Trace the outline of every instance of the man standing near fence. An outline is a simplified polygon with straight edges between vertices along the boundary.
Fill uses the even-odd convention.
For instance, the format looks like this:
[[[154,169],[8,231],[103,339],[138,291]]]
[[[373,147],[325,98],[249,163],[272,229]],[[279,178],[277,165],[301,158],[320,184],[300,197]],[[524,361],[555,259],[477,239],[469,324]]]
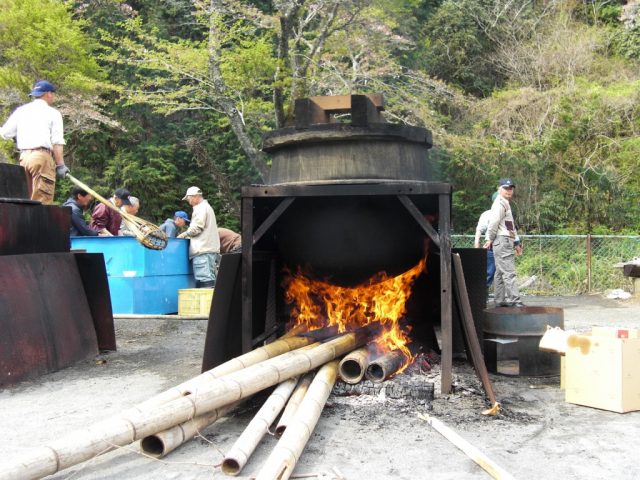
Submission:
[[[504,178],[499,180],[498,195],[492,205],[486,236],[485,249],[493,249],[495,264],[495,302],[497,306],[510,306],[521,307],[525,305],[520,300],[515,267],[515,256],[521,254],[522,245],[514,246],[517,234],[514,220],[510,206],[510,201],[514,193],[515,185],[510,178]]]

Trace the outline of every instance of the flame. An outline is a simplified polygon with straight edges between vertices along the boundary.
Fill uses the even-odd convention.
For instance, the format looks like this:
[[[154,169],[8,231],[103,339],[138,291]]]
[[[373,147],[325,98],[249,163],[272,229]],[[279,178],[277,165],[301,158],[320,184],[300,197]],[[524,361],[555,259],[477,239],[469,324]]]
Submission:
[[[381,272],[356,287],[344,287],[306,277],[299,269],[296,273],[286,272],[283,281],[286,303],[291,304],[291,319],[290,328],[299,327],[309,331],[325,327],[337,326],[339,332],[351,331],[374,322],[379,322],[383,332],[375,339],[375,348],[382,354],[392,350],[401,349],[407,358],[411,360],[412,356],[408,348],[410,326],[401,327],[400,320],[406,312],[406,302],[411,294],[411,287],[417,277],[424,271],[427,258],[423,258],[420,262],[403,274],[393,277]]]

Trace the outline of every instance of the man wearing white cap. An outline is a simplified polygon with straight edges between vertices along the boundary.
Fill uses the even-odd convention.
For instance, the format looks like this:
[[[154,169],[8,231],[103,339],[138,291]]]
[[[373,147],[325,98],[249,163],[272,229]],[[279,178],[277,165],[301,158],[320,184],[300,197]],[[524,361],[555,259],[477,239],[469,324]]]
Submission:
[[[220,257],[220,242],[214,210],[203,197],[202,192],[197,186],[190,186],[183,198],[193,207],[190,225],[186,231],[180,234],[178,238],[190,239],[189,252],[189,257],[192,261],[194,275],[197,288],[211,288],[215,286],[217,270]]]
[[[37,81],[29,95],[35,100],[16,109],[0,129],[0,136],[6,139],[15,138],[17,148],[20,152],[20,165],[25,168],[31,199],[39,201],[45,204],[52,204],[54,196],[56,178],[63,178],[70,170],[64,165],[63,150],[65,142],[63,134],[63,120],[60,112],[51,106],[54,100],[55,85],[45,80]]]

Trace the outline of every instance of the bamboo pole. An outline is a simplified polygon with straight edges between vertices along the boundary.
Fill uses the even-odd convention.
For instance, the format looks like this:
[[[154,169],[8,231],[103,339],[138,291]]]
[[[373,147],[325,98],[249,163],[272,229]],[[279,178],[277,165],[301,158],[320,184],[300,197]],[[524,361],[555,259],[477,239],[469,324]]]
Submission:
[[[236,407],[240,402],[231,405],[194,418],[165,430],[143,438],[141,441],[141,447],[142,451],[157,458],[161,458],[191,439],[201,430],[209,426],[228,413]],[[310,344],[297,350],[302,350],[312,348],[318,344]]]
[[[459,435],[439,420],[429,415],[418,414],[419,418],[425,421],[457,447],[495,479],[506,480],[514,480],[514,477],[505,470],[490,459],[482,452]]]
[[[345,382],[349,384],[357,384],[363,379],[370,360],[370,353],[368,347],[364,346],[346,355],[341,361],[338,369],[340,378]]]
[[[157,407],[152,411],[142,411],[125,418],[118,416],[103,421],[77,432],[72,433],[3,463],[0,467],[0,479],[34,479],[49,475],[94,457],[115,446],[127,445],[137,440],[187,421],[198,416],[246,398],[266,388],[311,370],[353,350],[369,341],[370,331],[365,328],[355,332],[349,333],[312,348],[289,352],[214,380],[191,393]]]
[[[408,360],[405,354],[399,349],[385,353],[384,355],[383,355],[370,362],[366,370],[365,376],[369,380],[375,383],[380,383],[395,373],[406,364]]]
[[[294,377],[280,384],[272,393],[238,439],[227,453],[224,458],[221,468],[223,473],[234,476],[238,475],[265,434],[290,397],[296,386],[298,378]]]
[[[234,358],[195,377],[165,391],[141,403],[124,413],[123,415],[140,413],[197,391],[200,385],[213,380],[283,354],[312,344],[314,340],[306,337],[288,336]]]
[[[299,406],[307,392],[310,385],[314,377],[313,372],[309,372],[304,375],[296,387],[287,404],[279,420],[275,430],[275,434],[276,438],[280,438],[293,418]]]
[[[291,475],[300,456],[316,425],[337,378],[338,361],[334,360],[326,364],[318,371],[293,420],[284,433],[282,437],[258,474],[255,480],[287,480]]]
[[[192,438],[202,430],[206,428],[224,416],[237,407],[240,402],[237,402],[230,405],[216,409],[206,414],[199,416],[168,429],[143,438],[140,443],[140,447],[143,453],[156,458],[161,458],[177,448]]]

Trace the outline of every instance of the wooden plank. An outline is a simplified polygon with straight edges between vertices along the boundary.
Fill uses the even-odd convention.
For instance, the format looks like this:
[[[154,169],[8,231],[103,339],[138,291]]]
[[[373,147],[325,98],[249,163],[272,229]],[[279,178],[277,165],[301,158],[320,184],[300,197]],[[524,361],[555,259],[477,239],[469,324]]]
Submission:
[[[451,270],[450,220],[450,203],[451,199],[450,195],[441,194],[439,197],[439,221],[440,255],[441,327],[441,337],[442,341],[441,356],[441,390],[442,394],[447,394],[451,392],[452,382],[452,354],[453,346],[452,313]]]
[[[308,98],[322,109],[331,113],[346,113],[350,111],[352,107],[351,100],[351,95],[341,95],[337,96],[313,96]],[[384,99],[382,94],[365,94],[365,96],[369,98],[378,111],[384,111]]]
[[[483,385],[486,394],[492,405],[496,405],[496,399],[486,366],[479,341],[476,331],[463,272],[462,262],[459,254],[455,253],[452,255],[454,276],[454,288],[458,305],[460,309],[460,316],[462,321],[463,331],[465,335],[475,370]]]

